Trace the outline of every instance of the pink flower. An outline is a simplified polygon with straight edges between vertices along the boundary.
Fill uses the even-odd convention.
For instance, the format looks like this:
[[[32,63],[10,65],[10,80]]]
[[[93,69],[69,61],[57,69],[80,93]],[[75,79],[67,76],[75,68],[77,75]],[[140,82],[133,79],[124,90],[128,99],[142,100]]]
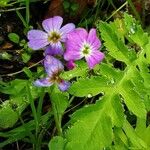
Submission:
[[[95,65],[100,63],[104,57],[104,55],[103,53],[99,51],[99,49],[101,45],[101,43],[96,34],[96,29],[91,29],[89,32],[89,34],[85,29],[81,28],[78,28],[68,34],[66,44],[66,50],[64,55],[64,59],[68,61],[72,61],[82,59],[84,56],[90,69],[94,68]]]
[[[61,27],[61,26],[63,22],[63,18],[59,16],[55,16],[55,17],[47,19],[42,22],[42,25],[45,31],[37,30],[31,30],[29,31],[27,36],[29,40],[28,45],[28,46],[34,50],[37,50],[43,48],[47,46],[49,46],[46,51],[46,54],[51,54],[53,55],[58,54],[62,55],[63,53],[63,48],[61,42],[65,42],[68,33],[74,30],[75,26],[73,23],[66,24],[65,26]]]

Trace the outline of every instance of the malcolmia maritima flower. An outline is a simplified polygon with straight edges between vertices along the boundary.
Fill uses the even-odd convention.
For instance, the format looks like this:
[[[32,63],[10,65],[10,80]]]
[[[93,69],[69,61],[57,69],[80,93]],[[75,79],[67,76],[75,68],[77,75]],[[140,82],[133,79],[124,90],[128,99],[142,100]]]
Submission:
[[[59,77],[60,73],[64,70],[64,67],[62,63],[60,63],[62,62],[52,56],[48,55],[47,55],[44,60],[44,65],[46,73],[47,73],[47,77],[45,78],[36,80],[34,83],[35,86],[43,87],[47,87],[51,86],[55,83],[57,84],[59,89],[62,91],[66,91],[70,86],[70,82],[63,80]]]
[[[96,29],[91,29],[89,32],[89,34],[85,29],[81,28],[78,28],[68,34],[66,42],[66,50],[64,55],[64,59],[68,61],[73,61],[81,59],[82,59],[84,56],[90,69],[94,68],[95,65],[101,62],[104,57],[104,55],[103,53],[99,51],[99,49],[101,45],[101,43],[99,39],[96,34]]]
[[[58,55],[56,54],[62,55],[63,53],[63,48],[61,42],[65,42],[67,37],[67,34],[75,29],[75,25],[73,23],[69,23],[65,25],[62,28],[61,26],[63,22],[63,18],[59,16],[55,16],[55,17],[47,19],[42,22],[42,25],[45,31],[38,30],[34,30],[34,29],[29,31],[27,36],[29,40],[28,45],[28,46],[34,50],[37,50],[45,47],[48,46],[45,53],[47,54],[54,55]]]

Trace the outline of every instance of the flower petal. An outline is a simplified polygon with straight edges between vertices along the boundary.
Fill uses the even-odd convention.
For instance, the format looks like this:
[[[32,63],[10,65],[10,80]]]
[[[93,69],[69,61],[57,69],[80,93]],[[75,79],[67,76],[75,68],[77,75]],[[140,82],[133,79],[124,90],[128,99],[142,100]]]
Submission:
[[[70,87],[70,82],[63,80],[58,84],[58,86],[61,91],[65,91],[69,89],[68,88]]]
[[[90,69],[92,69],[96,66],[95,65],[100,63],[104,57],[104,54],[101,52],[97,50],[96,51],[92,51],[91,55],[85,58],[87,62]]]
[[[69,33],[75,29],[75,25],[73,23],[69,23],[67,24],[60,29],[60,32],[62,36],[61,37],[61,41],[64,42],[65,42],[68,34]]]
[[[88,34],[88,32],[83,28],[77,28],[75,31],[78,36],[78,40],[81,40],[82,42],[86,40],[87,40]]]
[[[81,47],[86,40],[87,40],[88,34],[86,30],[82,28],[78,28],[68,34],[67,39],[66,43],[67,41],[67,48],[68,50],[70,46],[74,47],[74,49],[78,49],[81,48]]]
[[[82,58],[83,57],[81,53],[81,49],[83,44],[86,40],[88,34],[86,30],[81,28],[78,28],[68,34],[66,44],[66,50],[64,55],[64,59],[68,61],[71,60],[78,60]]]
[[[27,35],[28,39],[29,39],[28,46],[34,50],[37,50],[44,47],[49,44],[47,38],[48,40],[48,36],[47,33],[44,32],[39,30],[30,30]]]
[[[55,74],[59,72],[63,71],[64,67],[62,63],[60,63],[62,62],[50,55],[47,55],[44,60],[44,66],[47,73],[49,77],[51,77]]]
[[[32,40],[28,42],[28,46],[34,50],[38,50],[45,47],[47,44],[48,46],[48,44],[46,40]]]
[[[30,30],[27,34],[27,38],[30,40],[43,39],[47,39],[48,38],[48,34],[43,31],[39,30]]]
[[[78,51],[74,49],[70,50],[72,49],[68,50],[67,49],[65,53],[64,54],[64,59],[67,61],[73,60],[71,61],[82,59],[80,58],[84,58],[83,57],[80,52],[81,51]]]
[[[42,22],[42,25],[45,31],[47,31],[49,33],[51,31],[58,31],[60,28],[63,22],[63,18],[59,16],[55,16],[55,17],[47,19]]]
[[[87,37],[87,42],[94,47],[95,50],[100,48],[101,44],[101,42],[97,36],[96,33],[96,29],[91,29],[89,32],[88,39]]]
[[[59,55],[63,55],[64,51],[63,50],[62,44],[59,42],[55,43],[57,44],[53,44],[48,47],[47,48],[45,51],[45,55],[53,55],[51,56]]]
[[[44,79],[39,79],[34,82],[34,85],[40,87],[48,87],[54,84],[52,82],[51,83],[49,78],[42,78]]]

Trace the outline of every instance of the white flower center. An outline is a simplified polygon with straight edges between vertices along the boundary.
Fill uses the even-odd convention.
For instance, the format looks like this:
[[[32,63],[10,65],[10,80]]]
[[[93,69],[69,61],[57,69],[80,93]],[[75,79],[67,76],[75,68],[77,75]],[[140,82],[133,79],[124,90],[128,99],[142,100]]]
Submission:
[[[92,47],[91,49],[91,47],[88,43],[84,43],[82,48],[81,51],[82,55],[86,57],[89,55],[90,55]]]

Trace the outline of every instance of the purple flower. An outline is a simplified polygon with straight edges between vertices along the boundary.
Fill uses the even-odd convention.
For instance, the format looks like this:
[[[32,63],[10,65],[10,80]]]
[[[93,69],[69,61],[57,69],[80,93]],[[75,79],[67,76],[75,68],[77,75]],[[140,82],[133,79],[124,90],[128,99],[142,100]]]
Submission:
[[[101,62],[104,57],[104,55],[103,53],[99,51],[99,49],[101,45],[101,43],[96,34],[96,29],[91,29],[89,32],[89,34],[85,29],[81,28],[78,28],[68,34],[66,44],[66,51],[64,55],[64,59],[68,61],[72,60],[72,61],[81,59],[81,58],[85,57],[85,58],[90,69],[94,68],[95,65]]]
[[[42,22],[42,25],[45,31],[37,30],[31,30],[29,31],[27,36],[29,40],[28,45],[28,46],[34,50],[36,50],[46,47],[44,46],[49,46],[47,50],[46,49],[46,53],[58,54],[62,55],[63,53],[63,48],[61,42],[65,42],[67,37],[67,34],[75,29],[75,25],[73,23],[69,23],[62,27],[61,26],[63,22],[63,18],[59,16],[55,16],[55,17],[47,19]]]
[[[48,55],[45,57],[44,64],[45,70],[47,74],[47,77],[45,78],[36,80],[34,83],[35,86],[44,87],[48,87],[54,84],[55,83],[57,84],[59,89],[62,91],[66,91],[70,86],[70,82],[63,80],[59,77],[60,73],[64,70],[64,67],[62,63],[60,63],[62,62],[52,56]]]

